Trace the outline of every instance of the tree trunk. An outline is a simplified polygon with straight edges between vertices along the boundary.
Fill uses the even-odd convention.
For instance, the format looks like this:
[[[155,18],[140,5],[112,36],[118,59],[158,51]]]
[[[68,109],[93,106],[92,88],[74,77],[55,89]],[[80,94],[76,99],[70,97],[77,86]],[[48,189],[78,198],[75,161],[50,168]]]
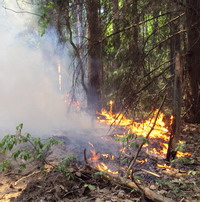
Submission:
[[[186,65],[186,86],[187,84],[186,93],[186,103],[185,103],[187,115],[186,116],[187,121],[193,123],[200,123],[200,1],[198,0],[186,0],[186,17],[187,35],[188,39],[187,44]]]
[[[100,5],[99,0],[86,0],[87,21],[88,25],[88,36],[89,40],[88,41],[88,94],[87,99],[88,109],[91,111],[96,112],[94,111],[99,111],[101,106],[101,88],[100,90],[101,84],[102,69],[101,52],[101,43],[97,42],[100,40],[101,34],[101,29],[99,16],[98,12],[100,8]]]
[[[139,66],[140,60],[140,53],[138,44],[139,30],[138,26],[137,26],[133,28],[132,27],[130,34],[130,44],[129,51],[131,55],[130,56],[131,61],[132,59],[132,64],[136,66]],[[131,20],[133,24],[137,24],[139,22],[138,5],[138,0],[131,0],[127,1],[128,5],[128,6],[132,7],[130,9],[130,20]]]
[[[175,58],[176,54],[176,53],[180,52],[181,48],[180,37],[180,35],[177,35],[173,37],[170,40],[170,59],[173,60]],[[180,25],[180,21],[178,20],[174,22],[171,22],[170,25],[170,35],[172,35],[180,30],[179,25]],[[180,9],[178,5],[174,2],[173,1],[171,2],[170,0],[169,5],[169,9],[172,8],[177,8],[177,10]],[[175,71],[175,64],[172,64],[172,66],[170,70],[172,75],[174,75]],[[174,14],[171,14],[170,17],[173,18],[177,15]]]
[[[176,154],[176,150],[177,144],[180,139],[180,134],[181,116],[181,112],[182,94],[182,89],[183,71],[183,61],[182,57],[180,53],[177,53],[176,57],[175,68],[174,88],[173,103],[173,115],[174,117],[172,126],[171,135],[168,147],[167,156],[168,157],[166,157],[168,161],[175,158]]]
[[[120,27],[119,28],[120,22],[119,8],[118,4],[119,4],[118,0],[112,0],[112,8],[113,24],[113,32],[115,33],[119,31]],[[113,42],[115,53],[116,55],[120,46],[120,36],[119,34],[115,34],[113,37]],[[115,64],[114,65],[114,66],[116,69],[119,68],[119,65],[117,60]]]

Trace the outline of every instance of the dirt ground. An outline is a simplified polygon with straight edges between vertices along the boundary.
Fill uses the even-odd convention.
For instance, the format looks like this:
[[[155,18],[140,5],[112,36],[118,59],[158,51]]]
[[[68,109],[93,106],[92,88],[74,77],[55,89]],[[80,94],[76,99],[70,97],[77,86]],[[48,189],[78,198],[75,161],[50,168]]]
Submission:
[[[35,201],[33,202],[40,201],[62,201],[77,202],[94,201],[98,202],[109,201],[118,201],[125,202],[140,201],[142,195],[138,193],[127,187],[123,187],[119,185],[114,183],[106,177],[93,170],[87,169],[84,167],[79,167],[75,165],[71,165],[69,169],[70,169],[70,176],[56,170],[47,169],[46,171],[41,171],[36,168],[34,171],[21,178],[17,177],[16,175],[12,176],[11,173],[4,174],[3,178],[0,179],[4,179],[1,185],[1,191],[3,187],[5,192],[1,192],[1,201],[11,201],[15,202],[20,201]]]
[[[113,180],[97,170],[88,167],[84,165],[78,165],[74,163],[68,165],[67,170],[64,172],[51,168],[51,166],[44,166],[38,162],[32,161],[27,164],[27,168],[20,173],[17,172],[18,162],[13,162],[13,168],[0,174],[0,201],[4,202],[11,201],[36,201],[40,202],[47,201],[54,201],[85,202],[89,201],[100,202],[134,202],[144,200],[139,192],[134,190],[127,186],[117,183]],[[171,163],[171,167],[165,168],[156,168],[152,171],[157,173],[160,177],[156,177],[148,174],[145,175],[141,172],[138,173],[138,182],[147,187],[154,192],[162,196],[165,196],[174,200],[183,202],[186,201],[200,202],[200,125],[195,125],[191,124],[183,126],[182,135],[182,139],[187,141],[186,144],[186,151],[192,154],[190,157],[183,159],[176,160]],[[156,163],[156,158],[151,161]],[[147,197],[145,201],[150,201]],[[166,163],[163,160],[162,164]]]

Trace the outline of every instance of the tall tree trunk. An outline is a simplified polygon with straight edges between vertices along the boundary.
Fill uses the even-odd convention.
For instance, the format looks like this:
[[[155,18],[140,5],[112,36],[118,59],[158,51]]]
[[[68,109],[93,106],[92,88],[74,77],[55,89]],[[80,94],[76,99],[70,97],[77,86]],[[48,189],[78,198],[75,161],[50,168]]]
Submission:
[[[118,4],[119,4],[118,0],[112,0],[112,8],[113,24],[113,32],[115,33],[119,31],[120,27],[119,28],[120,22],[119,8]],[[115,34],[113,37],[113,42],[115,53],[116,55],[120,46],[120,36],[119,34]],[[116,61],[114,65],[115,68],[119,68],[119,64],[118,62],[120,61]]]
[[[130,58],[132,60],[132,64],[136,66],[138,66],[140,61],[140,53],[138,44],[139,30],[138,26],[137,26],[133,28],[132,27],[130,34],[131,39],[130,43],[129,52],[131,53]],[[139,22],[138,5],[138,0],[131,0],[127,1],[128,5],[130,8],[130,15],[128,16],[132,16],[130,18],[130,22],[134,24],[137,24]]]
[[[170,60],[175,59],[176,53],[180,52],[181,47],[180,40],[180,35],[177,35],[173,37],[170,40]],[[171,22],[170,25],[170,35],[172,35],[177,32],[178,32],[180,28],[179,27],[180,21],[178,20],[174,22]],[[171,1],[169,3],[169,8],[175,8],[179,9],[179,5],[176,4],[178,3]],[[175,71],[174,72],[175,68],[175,64],[173,64],[170,70],[171,70],[171,74],[174,75]],[[177,15],[174,14],[171,14],[170,17],[173,18]]]
[[[183,71],[183,61],[182,57],[180,53],[177,53],[175,63],[175,69],[174,73],[175,77],[174,80],[174,84],[173,107],[173,115],[174,117],[172,126],[171,135],[168,148],[167,155],[167,160],[170,160],[175,158],[176,154],[176,150],[177,144],[180,139],[180,134],[181,116],[181,112],[182,94],[182,89]]]
[[[180,134],[181,116],[182,93],[182,89],[183,69],[183,61],[182,56],[180,53],[181,48],[180,35],[171,38],[170,41],[170,59],[175,61],[170,70],[171,70],[171,74],[174,75],[174,79],[171,81],[173,82],[171,92],[173,92],[173,117],[174,117],[172,125],[170,141],[169,142],[167,154],[167,160],[170,160],[175,158],[176,154],[176,150],[177,144],[180,138]],[[180,23],[181,22],[178,21],[170,23],[170,34],[172,35],[177,32],[178,32]],[[178,9],[178,5],[174,2],[169,2],[169,7],[174,7]],[[176,17],[172,13],[171,18],[172,18]]]
[[[97,42],[100,40],[101,36],[101,29],[99,15],[98,11],[100,10],[100,5],[99,0],[86,0],[87,21],[88,23],[88,39],[89,37],[88,44],[88,95],[87,99],[88,103],[88,109],[92,111],[96,111],[100,110],[101,96],[101,79],[102,71],[101,50],[101,43]]]
[[[198,0],[186,0],[186,17],[187,35],[188,39],[186,59],[186,82],[187,86],[186,93],[186,101],[187,121],[189,122],[196,123],[200,123],[200,1]]]

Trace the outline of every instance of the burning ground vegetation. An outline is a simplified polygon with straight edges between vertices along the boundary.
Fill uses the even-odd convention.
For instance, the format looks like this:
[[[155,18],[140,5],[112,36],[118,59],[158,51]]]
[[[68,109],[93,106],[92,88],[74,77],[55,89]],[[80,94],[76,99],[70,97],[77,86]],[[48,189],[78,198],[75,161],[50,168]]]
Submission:
[[[182,125],[181,140],[177,147],[176,159],[168,163],[165,159],[167,153],[170,136],[170,129],[173,118],[172,116],[168,116],[156,109],[149,117],[142,121],[135,121],[128,119],[125,115],[113,113],[112,108],[112,102],[110,102],[110,110],[103,109],[98,115],[96,125],[93,129],[80,131],[78,135],[73,131],[57,131],[52,139],[61,141],[57,144],[53,144],[40,151],[46,154],[41,158],[15,159],[15,160],[2,154],[0,160],[4,163],[4,167],[1,166],[1,170],[5,170],[0,174],[0,201],[79,201],[112,202],[117,201],[121,202],[142,201],[200,201],[200,142],[199,138],[200,130],[200,125],[188,124]],[[42,148],[46,144],[37,140],[29,139],[29,151],[33,154],[38,145]],[[26,167],[23,169],[19,169],[22,164],[26,160]],[[18,153],[15,150],[9,153]],[[7,165],[9,159],[11,164]],[[110,129],[108,133],[107,125]]]

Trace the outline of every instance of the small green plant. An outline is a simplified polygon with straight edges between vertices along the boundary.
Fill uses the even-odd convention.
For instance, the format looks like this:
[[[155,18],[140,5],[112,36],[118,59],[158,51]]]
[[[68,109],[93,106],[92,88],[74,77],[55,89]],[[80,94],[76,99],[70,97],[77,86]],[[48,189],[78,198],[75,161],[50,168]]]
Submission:
[[[193,159],[191,159],[184,157],[180,158],[178,158],[171,161],[172,164],[176,164],[177,163],[185,165],[186,164],[194,164],[195,162],[195,160]]]
[[[96,172],[92,175],[95,177],[100,177],[98,176],[102,177],[106,177],[107,176],[107,172],[105,171],[99,171],[97,172]]]
[[[16,134],[14,135],[8,135],[4,136],[2,140],[0,142],[0,154],[3,154],[7,152],[12,150],[15,146],[19,146],[19,148],[12,152],[11,157],[16,160],[19,159],[23,159],[21,160],[27,161],[31,159],[37,159],[45,161],[45,158],[47,153],[50,149],[52,146],[57,144],[62,143],[60,140],[49,138],[45,140],[41,140],[41,138],[32,137],[29,133],[22,134],[22,132],[23,124],[19,124],[16,128]],[[20,163],[19,170],[21,170],[26,167],[25,163],[21,164]],[[9,167],[4,165],[5,164],[4,160],[0,165],[0,167],[4,168]],[[0,169],[0,171],[6,170],[4,169]]]
[[[193,170],[189,170],[188,173],[188,175],[193,175],[193,176],[198,174],[198,171]]]
[[[0,163],[0,172],[2,172],[6,170],[11,169],[11,165],[10,161],[6,159],[5,161],[4,159],[2,163]]]
[[[184,152],[185,152],[185,150],[186,144],[182,142],[178,142],[180,143],[177,143],[175,150],[177,151]]]
[[[114,140],[120,142],[125,143],[128,145],[126,146],[136,147],[134,148],[139,148],[139,144],[140,145],[139,143],[145,143],[143,144],[148,143],[148,140],[144,137],[137,137],[136,135],[132,134],[125,134],[124,136],[116,139]]]
[[[91,191],[95,190],[97,188],[93,185],[89,184],[84,184],[84,187],[89,189]]]
[[[125,134],[124,136],[119,138],[115,139],[115,141],[127,143],[128,146],[129,142],[133,140],[134,139],[136,139],[136,136],[133,134]]]
[[[63,157],[60,163],[54,167],[56,168],[55,169],[59,171],[64,172],[64,173],[66,176],[68,180],[73,180],[75,176],[73,172],[73,168],[72,170],[69,166],[76,162],[76,157],[72,156],[68,156],[70,157]]]

